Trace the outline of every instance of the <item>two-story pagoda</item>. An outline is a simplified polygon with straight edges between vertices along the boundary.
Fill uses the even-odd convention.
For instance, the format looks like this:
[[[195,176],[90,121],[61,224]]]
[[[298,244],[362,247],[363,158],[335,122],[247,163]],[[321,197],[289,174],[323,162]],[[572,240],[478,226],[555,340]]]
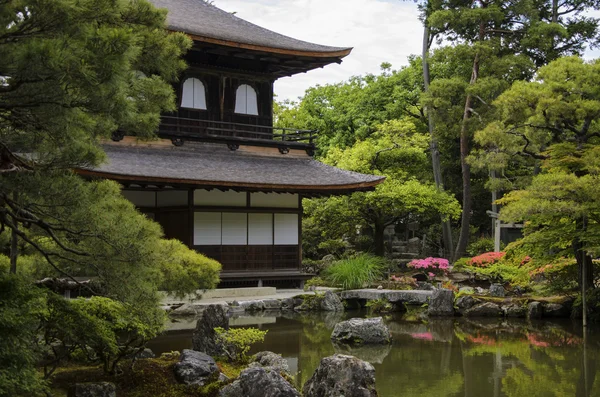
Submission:
[[[153,142],[138,142],[131,136],[114,136],[114,142],[105,146],[109,162],[93,170],[80,170],[80,174],[119,181],[124,186],[123,192],[139,209],[160,224],[167,238],[177,238],[189,246],[223,263],[222,282],[272,283],[276,280],[303,280],[306,276],[300,271],[302,198],[346,193],[372,189],[383,178],[341,170],[313,160],[315,131],[273,128],[273,84],[276,79],[341,61],[352,49],[318,45],[290,38],[252,24],[200,0],[150,0],[158,7],[168,9],[168,28],[173,31],[186,32],[195,42],[186,59],[189,65],[176,90],[180,107],[176,113],[164,115],[158,134],[160,139]]]

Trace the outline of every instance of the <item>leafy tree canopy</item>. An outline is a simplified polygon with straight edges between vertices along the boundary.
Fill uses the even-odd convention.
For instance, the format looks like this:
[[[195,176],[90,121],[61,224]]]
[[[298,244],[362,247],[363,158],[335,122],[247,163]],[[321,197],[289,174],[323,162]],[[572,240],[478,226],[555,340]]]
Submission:
[[[372,137],[358,142],[346,149],[331,149],[324,161],[341,168],[353,171],[370,173],[386,176],[386,180],[376,187],[375,191],[354,193],[350,196],[331,198],[327,200],[316,200],[306,203],[306,211],[309,217],[305,223],[306,228],[317,228],[322,230],[320,236],[326,240],[347,237],[355,234],[357,225],[372,230],[374,238],[374,250],[376,254],[383,255],[383,232],[385,228],[398,222],[406,223],[418,220],[428,221],[439,218],[440,213],[444,218],[456,217],[460,211],[457,201],[450,195],[437,189],[430,181],[426,151],[428,144],[428,138],[425,134],[417,132],[413,122],[405,120],[396,120],[384,123]]]

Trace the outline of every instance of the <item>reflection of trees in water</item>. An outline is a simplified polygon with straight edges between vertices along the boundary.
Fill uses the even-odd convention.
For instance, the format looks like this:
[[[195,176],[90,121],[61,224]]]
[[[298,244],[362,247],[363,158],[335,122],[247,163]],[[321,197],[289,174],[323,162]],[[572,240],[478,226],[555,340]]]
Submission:
[[[317,314],[286,314],[284,318],[279,317],[276,324],[264,325],[270,329],[266,343],[259,350],[267,349],[298,359],[297,385],[302,385],[310,378],[322,358],[338,352],[356,355],[375,365],[378,392],[381,397],[406,396],[433,396],[462,397],[498,396],[515,397],[569,396],[583,397],[600,396],[600,381],[596,382],[596,363],[600,346],[596,341],[588,343],[586,377],[583,370],[583,339],[569,328],[555,323],[539,323],[534,326],[526,321],[507,321],[495,319],[476,321],[471,319],[431,320],[427,323],[409,323],[392,319],[389,323],[393,336],[393,345],[354,350],[344,347],[335,349],[330,339],[331,331],[336,323],[354,315],[350,314],[321,313]]]
[[[528,396],[553,397],[571,396],[584,397],[600,395],[600,385],[595,384],[596,370],[596,362],[599,352],[595,348],[583,363],[583,352],[584,340],[570,332],[553,324],[544,324],[533,328],[528,322],[515,325],[491,327],[487,323],[477,329],[476,324],[467,324],[470,333],[466,333],[458,324],[456,331],[461,343],[465,365],[464,370],[466,375],[465,396],[481,395],[479,390],[469,390],[469,379],[473,378],[469,372],[477,372],[478,361],[485,360],[494,362],[494,369],[488,377],[494,386],[493,393],[487,395],[514,397]],[[583,370],[587,365],[587,371]]]

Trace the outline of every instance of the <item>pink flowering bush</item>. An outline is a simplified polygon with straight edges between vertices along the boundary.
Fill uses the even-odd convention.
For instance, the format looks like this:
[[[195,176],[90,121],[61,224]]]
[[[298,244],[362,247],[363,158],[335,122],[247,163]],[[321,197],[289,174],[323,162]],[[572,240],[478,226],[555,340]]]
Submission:
[[[408,267],[421,270],[431,281],[436,275],[445,274],[449,271],[449,263],[448,259],[440,258],[429,257],[424,259],[416,259],[411,261],[408,265]]]

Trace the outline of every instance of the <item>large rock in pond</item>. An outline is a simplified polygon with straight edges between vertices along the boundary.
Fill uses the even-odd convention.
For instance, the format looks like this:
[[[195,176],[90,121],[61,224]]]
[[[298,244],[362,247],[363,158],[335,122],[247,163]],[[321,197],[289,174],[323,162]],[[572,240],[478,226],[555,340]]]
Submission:
[[[527,307],[527,318],[532,319],[538,319],[542,318],[543,312],[543,307],[541,302],[530,302]]]
[[[322,301],[321,302],[321,308],[323,311],[340,312],[344,312],[344,307],[340,298],[330,290],[326,291]]]
[[[490,302],[486,302],[472,307],[464,312],[464,316],[469,317],[503,317],[504,313],[500,306],[494,303]]]
[[[362,345],[357,346],[334,342],[333,345],[335,353],[353,356],[359,359],[372,364],[381,364],[390,353],[392,349],[392,344]]]
[[[503,308],[506,317],[518,318],[522,318],[526,317],[527,313],[527,309],[524,306],[516,304],[511,304]]]
[[[337,342],[357,345],[368,344],[384,344],[391,343],[391,333],[381,317],[364,319],[360,318],[355,318],[336,324],[332,333],[331,339]]]
[[[75,385],[71,386],[68,393],[68,397],[116,397],[116,388],[115,384],[108,382],[100,382],[96,383],[76,383]]]
[[[289,367],[287,361],[279,354],[269,351],[262,351],[255,354],[252,358],[252,362],[249,366],[258,366],[266,368],[271,368],[277,371],[282,372],[289,373]]]
[[[220,372],[213,358],[202,352],[186,349],[184,349],[180,357],[180,361],[174,365],[174,370],[175,376],[178,381],[187,385],[198,385],[202,386],[215,380],[217,380]]]
[[[461,313],[471,308],[477,304],[478,302],[473,296],[469,295],[463,295],[458,298],[456,302],[456,305]]]
[[[305,397],[377,397],[377,392],[375,386],[375,370],[372,365],[355,357],[346,355],[337,354],[322,359],[318,368],[309,380],[304,384],[303,391]]]
[[[543,306],[543,317],[554,317],[563,318],[570,317],[571,309],[568,304],[556,303],[544,303]]]
[[[271,368],[254,367],[250,367],[241,372],[240,376],[232,383],[224,387],[219,393],[219,397],[301,397],[301,395],[278,371]]]
[[[204,352],[211,356],[219,356],[224,355],[223,347],[218,342],[214,328],[219,327],[225,329],[229,329],[228,310],[228,305],[209,305],[202,313],[196,324],[196,327],[192,336],[192,345],[194,350]]]
[[[428,307],[428,316],[454,316],[454,295],[453,291],[446,289],[438,289],[434,290]]]

